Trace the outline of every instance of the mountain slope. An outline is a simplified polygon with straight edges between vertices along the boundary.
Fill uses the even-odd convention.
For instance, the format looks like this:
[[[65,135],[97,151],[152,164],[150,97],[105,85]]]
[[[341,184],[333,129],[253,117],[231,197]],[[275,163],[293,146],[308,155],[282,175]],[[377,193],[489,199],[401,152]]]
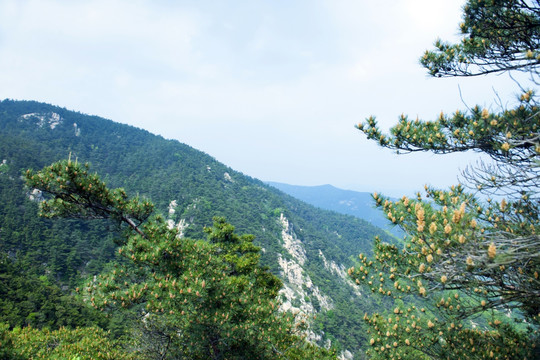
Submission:
[[[365,343],[360,317],[370,307],[379,306],[348,280],[345,270],[360,252],[370,252],[373,237],[378,234],[384,239],[391,240],[383,231],[360,219],[314,208],[254,179],[233,170],[205,154],[177,141],[165,139],[140,129],[38,102],[5,100],[0,103],[0,198],[3,205],[0,209],[0,252],[15,262],[27,264],[28,273],[38,276],[45,274],[56,281],[68,293],[86,276],[99,273],[109,261],[119,261],[115,251],[114,236],[105,223],[74,220],[45,220],[37,217],[37,204],[28,199],[39,197],[23,185],[20,173],[28,168],[39,169],[70,154],[82,162],[90,162],[110,187],[124,187],[129,194],[139,193],[150,198],[174,226],[181,226],[186,237],[203,238],[203,227],[212,225],[212,216],[225,216],[238,233],[250,233],[256,235],[256,243],[263,248],[263,263],[283,278],[285,285],[282,294],[285,308],[297,308],[313,314],[318,313],[313,334],[314,339],[330,339],[353,353]]]

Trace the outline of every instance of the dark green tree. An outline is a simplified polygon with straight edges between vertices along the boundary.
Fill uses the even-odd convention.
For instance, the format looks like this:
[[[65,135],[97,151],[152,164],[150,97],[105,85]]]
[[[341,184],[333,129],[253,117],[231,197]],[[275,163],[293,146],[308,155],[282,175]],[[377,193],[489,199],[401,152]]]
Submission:
[[[234,234],[234,227],[221,218],[215,218],[213,227],[206,229],[208,240],[194,240],[181,237],[178,228],[169,225],[161,216],[151,216],[153,205],[146,199],[137,198],[129,199],[123,189],[109,190],[98,175],[89,173],[89,166],[68,160],[55,163],[38,172],[28,171],[26,175],[28,186],[45,192],[50,198],[40,204],[40,214],[46,217],[70,217],[112,220],[122,231],[118,252],[130,261],[96,277],[79,291],[83,298],[95,308],[106,311],[129,307],[140,314],[139,345],[146,357],[162,359],[172,358],[213,359],[334,358],[333,352],[309,344],[305,339],[306,322],[297,316],[279,310],[278,293],[283,283],[259,264],[260,249],[253,244],[253,236]]]
[[[35,359],[39,358],[48,359],[98,360],[130,360],[139,358],[138,353],[125,349],[125,344],[117,340],[110,339],[110,334],[99,328],[89,327],[71,329],[63,327],[57,330],[37,329],[30,327],[16,328],[9,332],[5,332],[2,344],[0,354],[2,359]],[[0,335],[2,335],[2,326],[0,322]]]
[[[515,71],[522,71],[537,76],[537,67],[540,63],[540,55],[537,50],[540,39],[540,3],[536,0],[468,0],[464,7],[463,21],[459,24],[463,36],[460,43],[452,44],[441,41],[436,42],[434,51],[427,51],[421,59],[421,64],[428,70],[431,75],[440,77],[455,76],[475,76],[498,72]]]
[[[361,264],[349,270],[351,277],[371,285],[372,291],[396,298],[394,314],[365,316],[371,327],[371,355],[375,358],[416,358],[439,359],[453,357],[467,359],[499,358],[504,359],[538,357],[538,328],[540,313],[540,225],[539,212],[540,162],[540,115],[535,90],[524,90],[515,107],[494,112],[478,107],[448,115],[442,114],[434,121],[410,120],[404,115],[390,131],[390,135],[382,134],[373,117],[358,125],[359,129],[382,146],[403,153],[426,151],[441,154],[471,150],[489,155],[491,162],[480,162],[464,171],[462,184],[445,191],[426,187],[425,199],[420,193],[415,200],[404,197],[396,202],[374,193],[376,204],[384,210],[390,220],[401,227],[408,235],[402,248],[376,241],[373,258],[360,256]],[[470,76],[509,71],[522,71],[531,75],[531,84],[535,87],[540,55],[540,1],[468,0],[464,8],[464,18],[461,27],[463,38],[457,45],[436,41],[435,50],[426,52],[421,61],[432,76]],[[413,306],[422,298],[426,307]],[[518,323],[502,315],[510,312]]]

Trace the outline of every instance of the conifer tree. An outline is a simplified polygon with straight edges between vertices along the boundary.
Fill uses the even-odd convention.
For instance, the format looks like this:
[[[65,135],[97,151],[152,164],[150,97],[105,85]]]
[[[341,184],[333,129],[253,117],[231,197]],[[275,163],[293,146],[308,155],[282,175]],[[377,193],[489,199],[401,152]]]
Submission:
[[[62,359],[85,360],[134,360],[140,358],[139,354],[133,351],[128,351],[122,342],[110,338],[110,334],[101,329],[93,327],[88,327],[71,329],[63,327],[57,330],[43,329],[37,329],[30,327],[16,328],[9,332],[5,331],[2,335],[2,326],[6,331],[8,326],[0,323],[0,358],[12,360],[35,359]]]
[[[96,277],[78,292],[93,307],[105,311],[129,308],[139,312],[141,319],[138,331],[140,352],[150,359],[277,359],[334,358],[333,353],[306,342],[304,335],[307,323],[293,314],[280,311],[278,293],[282,285],[281,280],[259,265],[260,248],[253,244],[253,236],[234,234],[234,227],[221,218],[216,218],[213,227],[206,229],[208,236],[206,240],[181,239],[177,228],[169,226],[162,216],[152,216],[153,206],[149,199],[129,198],[123,189],[109,189],[97,174],[89,174],[89,166],[68,160],[55,163],[38,172],[28,170],[26,177],[28,186],[42,191],[49,195],[49,199],[41,203],[40,214],[46,217],[74,217],[92,219],[107,219],[115,222],[124,232],[117,251],[130,261]]]
[[[473,76],[499,72],[522,71],[530,75],[532,89],[523,89],[515,107],[494,112],[477,106],[466,112],[442,114],[432,121],[410,120],[404,115],[386,136],[379,129],[373,116],[357,128],[384,147],[403,153],[429,151],[438,154],[467,151],[474,151],[489,155],[492,161],[468,167],[463,173],[462,183],[447,190],[426,187],[425,194],[412,199],[404,197],[396,202],[374,193],[376,203],[392,222],[404,229],[407,234],[403,246],[376,242],[373,259],[361,255],[359,265],[349,269],[349,274],[359,282],[367,283],[373,292],[396,298],[393,313],[365,315],[372,335],[370,353],[373,358],[479,359],[490,358],[509,359],[538,357],[538,329],[540,317],[540,225],[539,221],[540,151],[540,115],[535,90],[540,60],[540,2],[512,0],[468,0],[464,8],[463,21],[460,26],[463,36],[459,44],[450,44],[437,40],[434,51],[427,51],[420,60],[432,76]]]

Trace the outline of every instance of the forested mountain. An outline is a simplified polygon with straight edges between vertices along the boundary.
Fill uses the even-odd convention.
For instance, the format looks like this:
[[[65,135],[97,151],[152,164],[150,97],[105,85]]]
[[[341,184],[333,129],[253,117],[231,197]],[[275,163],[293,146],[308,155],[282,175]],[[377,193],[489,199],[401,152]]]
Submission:
[[[328,184],[316,186],[304,186],[273,182],[266,183],[298,199],[320,208],[354,216],[365,220],[376,226],[389,231],[395,235],[402,235],[402,232],[389,221],[380,209],[375,208],[373,199],[371,193],[340,189]]]
[[[89,162],[110,187],[122,187],[130,194],[149,197],[172,226],[178,227],[186,238],[204,239],[203,228],[212,225],[213,216],[222,216],[235,227],[237,233],[255,235],[255,243],[263,248],[262,262],[283,279],[282,301],[285,309],[297,308],[311,315],[317,315],[311,326],[312,337],[321,344],[329,340],[346,356],[348,351],[358,355],[366,342],[361,316],[371,308],[381,306],[345,275],[358,253],[371,253],[373,238],[377,235],[388,241],[392,240],[384,231],[361,219],[315,208],[257,180],[237,172],[204,153],[174,140],[168,140],[140,129],[38,102],[5,100],[0,103],[0,241],[0,321],[15,326],[49,327],[98,325],[119,334],[126,331],[123,318],[106,318],[100,313],[85,307],[75,295],[74,289],[89,277],[94,276],[121,259],[117,254],[115,229],[103,221],[63,220],[47,220],[37,216],[37,201],[41,195],[24,185],[22,174],[27,168],[38,169],[69,156],[80,162]]]

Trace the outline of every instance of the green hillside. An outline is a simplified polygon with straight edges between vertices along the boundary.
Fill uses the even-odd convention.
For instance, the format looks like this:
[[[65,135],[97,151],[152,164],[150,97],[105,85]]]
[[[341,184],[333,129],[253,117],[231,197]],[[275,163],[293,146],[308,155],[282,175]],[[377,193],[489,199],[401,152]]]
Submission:
[[[204,239],[203,227],[212,225],[213,216],[224,216],[236,229],[236,233],[255,234],[255,243],[263,248],[262,262],[284,280],[285,290],[281,296],[285,305],[318,315],[312,326],[313,335],[322,345],[328,338],[341,350],[359,354],[366,341],[361,318],[368,309],[379,306],[346,278],[345,270],[359,253],[370,253],[374,236],[379,235],[384,240],[391,240],[383,231],[360,219],[315,208],[230,168],[204,153],[174,140],[168,140],[140,129],[38,102],[5,100],[0,103],[0,233],[1,276],[0,321],[12,326],[50,327],[99,325],[121,335],[123,319],[105,319],[102,314],[88,309],[73,296],[73,290],[88,277],[98,274],[112,262],[122,261],[116,254],[115,229],[102,221],[48,220],[37,217],[38,194],[25,187],[21,174],[28,168],[38,169],[69,156],[92,164],[92,170],[100,174],[109,187],[123,187],[131,195],[141,194],[151,199],[173,226],[180,226],[185,237]]]

